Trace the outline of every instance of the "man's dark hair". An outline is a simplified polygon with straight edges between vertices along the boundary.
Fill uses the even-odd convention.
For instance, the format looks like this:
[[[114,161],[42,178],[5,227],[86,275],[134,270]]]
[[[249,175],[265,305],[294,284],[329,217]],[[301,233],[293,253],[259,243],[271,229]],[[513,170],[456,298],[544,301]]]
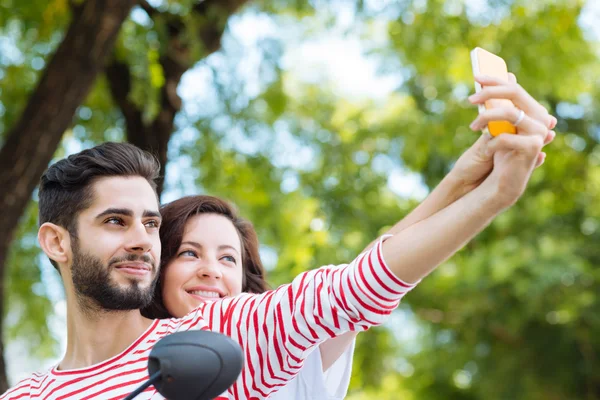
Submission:
[[[156,180],[159,176],[160,166],[158,160],[148,152],[144,151],[129,143],[116,143],[108,142],[72,155],[51,165],[41,177],[39,192],[39,224],[50,222],[63,227],[73,236],[77,235],[76,223],[79,213],[89,207],[93,201],[92,185],[97,179],[105,177],[123,177],[138,176],[146,179],[156,192]],[[52,261],[53,266],[58,266]]]

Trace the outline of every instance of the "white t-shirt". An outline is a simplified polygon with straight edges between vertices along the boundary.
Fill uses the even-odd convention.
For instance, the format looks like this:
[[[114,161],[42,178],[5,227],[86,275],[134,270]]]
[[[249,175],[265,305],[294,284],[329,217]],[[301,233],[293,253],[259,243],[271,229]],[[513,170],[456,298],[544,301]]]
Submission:
[[[355,339],[352,342],[341,356],[324,373],[322,369],[322,362],[321,353],[319,348],[315,349],[306,359],[304,365],[296,377],[280,390],[269,397],[270,400],[341,400],[346,397],[351,377],[352,362],[355,345]]]

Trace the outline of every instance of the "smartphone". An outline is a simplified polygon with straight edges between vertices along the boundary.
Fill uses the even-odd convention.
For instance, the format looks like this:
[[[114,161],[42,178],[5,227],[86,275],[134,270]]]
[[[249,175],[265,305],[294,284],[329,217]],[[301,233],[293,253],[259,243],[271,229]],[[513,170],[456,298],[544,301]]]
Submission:
[[[476,46],[471,52],[472,67],[474,75],[485,75],[499,78],[508,82],[508,71],[506,63],[502,58],[490,52]],[[487,126],[482,132],[488,133],[494,137],[502,133],[507,133],[516,134],[516,127],[508,121],[490,121]],[[491,99],[479,105],[479,111],[480,113],[488,109],[496,107],[514,107],[513,103],[509,100],[505,99]],[[475,82],[475,88],[476,92],[482,91],[482,86],[477,82]]]

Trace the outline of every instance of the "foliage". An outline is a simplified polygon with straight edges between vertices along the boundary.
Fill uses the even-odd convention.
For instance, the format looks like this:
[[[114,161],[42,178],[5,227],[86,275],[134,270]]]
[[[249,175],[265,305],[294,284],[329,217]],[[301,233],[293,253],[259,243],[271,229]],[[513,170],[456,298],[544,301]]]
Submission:
[[[461,399],[600,399],[600,339],[593,332],[600,332],[599,265],[600,213],[600,138],[598,40],[580,26],[588,5],[575,1],[530,2],[490,0],[482,6],[460,0],[360,2],[353,6],[339,2],[257,1],[232,18],[222,50],[201,61],[180,88],[185,103],[170,145],[166,200],[187,193],[204,192],[230,198],[257,227],[272,285],[283,283],[307,268],[350,260],[374,238],[416,206],[422,192],[435,186],[476,135],[466,128],[477,112],[465,101],[473,86],[468,51],[477,45],[501,54],[524,87],[546,104],[559,119],[557,140],[548,149],[547,162],[537,171],[524,198],[410,294],[390,324],[359,336],[350,398]],[[64,28],[66,15],[56,0],[52,18],[47,17],[51,5],[23,2],[9,18],[0,16],[0,37],[23,53],[17,61],[0,53],[0,133],[15,120],[38,73],[36,57],[46,58]],[[35,241],[35,208],[33,204],[24,218],[11,253],[8,287],[7,336],[12,341],[18,336],[31,338],[31,358],[57,354],[44,317],[53,313],[47,292],[38,289],[41,276]],[[333,36],[358,40],[385,77],[393,77],[398,85],[383,96],[366,97],[346,96],[337,84],[316,71],[308,78],[288,60],[294,49]],[[159,31],[135,18],[126,22],[116,51],[135,68],[133,100],[152,116],[158,105],[154,97],[162,84],[155,60],[163,50]],[[123,121],[111,101],[104,78],[99,80],[64,138],[62,152],[106,140],[124,139]],[[245,23],[263,27],[249,39],[235,30]],[[202,92],[190,96],[186,81]]]

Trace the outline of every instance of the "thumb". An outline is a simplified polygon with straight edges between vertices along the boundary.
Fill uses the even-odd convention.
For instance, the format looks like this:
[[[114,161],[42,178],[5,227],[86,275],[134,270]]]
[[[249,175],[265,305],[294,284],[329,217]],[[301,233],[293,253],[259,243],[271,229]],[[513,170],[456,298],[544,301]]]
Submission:
[[[478,155],[486,157],[487,149],[489,146],[489,144],[492,140],[492,136],[488,133],[484,133],[480,135],[480,136],[477,140],[473,145],[472,147],[476,152]]]

